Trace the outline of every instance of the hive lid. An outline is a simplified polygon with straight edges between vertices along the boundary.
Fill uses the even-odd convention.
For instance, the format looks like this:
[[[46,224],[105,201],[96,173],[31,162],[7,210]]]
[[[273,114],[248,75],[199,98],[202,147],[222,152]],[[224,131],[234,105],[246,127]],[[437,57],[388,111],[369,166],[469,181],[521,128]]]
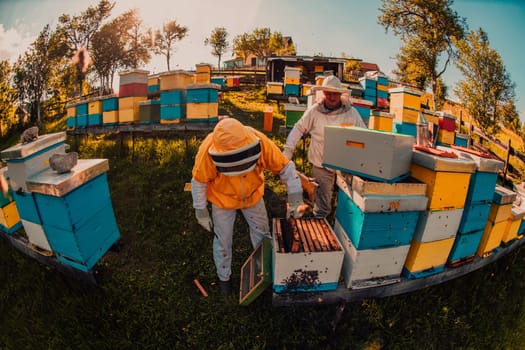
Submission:
[[[449,147],[439,146],[436,148],[448,151],[453,152],[458,155],[462,159],[468,159],[473,160],[476,164],[477,170],[481,172],[487,172],[496,173],[503,168],[505,162],[492,158],[488,158],[484,157],[455,148]]]
[[[476,169],[476,163],[472,159],[456,158],[451,158],[443,157],[436,155],[424,152],[415,149],[413,150],[412,161],[413,163],[432,170],[437,171],[457,172],[464,173],[473,173]]]
[[[72,168],[70,172],[59,174],[50,168],[46,169],[27,179],[26,183],[27,191],[60,197],[71,191],[101,174],[109,170],[109,164],[107,159],[79,159],[77,165]]]
[[[6,160],[22,159],[27,157],[35,153],[46,149],[47,148],[59,143],[65,141],[66,137],[66,132],[58,132],[56,133],[47,134],[43,135],[39,135],[35,141],[31,142],[25,144],[19,143],[11,147],[4,150],[0,153],[0,159],[8,161]]]

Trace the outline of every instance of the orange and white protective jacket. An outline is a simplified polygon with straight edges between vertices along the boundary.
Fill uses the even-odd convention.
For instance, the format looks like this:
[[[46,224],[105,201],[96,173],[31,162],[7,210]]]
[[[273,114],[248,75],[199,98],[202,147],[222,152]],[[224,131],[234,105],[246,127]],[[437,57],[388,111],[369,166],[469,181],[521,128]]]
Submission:
[[[256,204],[262,197],[264,193],[264,169],[268,170],[274,174],[279,174],[281,181],[286,185],[288,193],[302,192],[301,182],[296,172],[294,163],[286,158],[278,147],[264,134],[252,128],[248,127],[260,141],[261,152],[254,168],[248,172],[240,175],[231,176],[219,172],[209,152],[212,142],[212,132],[204,139],[197,153],[192,174],[192,185],[193,207],[198,210],[206,207],[208,201],[223,209],[237,209],[248,208]]]

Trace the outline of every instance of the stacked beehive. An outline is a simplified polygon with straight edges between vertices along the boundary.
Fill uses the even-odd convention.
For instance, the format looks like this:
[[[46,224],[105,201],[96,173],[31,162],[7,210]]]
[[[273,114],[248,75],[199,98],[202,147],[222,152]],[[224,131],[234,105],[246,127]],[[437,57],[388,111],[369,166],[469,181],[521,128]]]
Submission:
[[[214,76],[212,77],[211,78],[211,83],[219,85],[221,88],[222,90],[226,85],[226,78],[223,76]],[[280,93],[281,95],[282,93],[282,89]]]
[[[87,127],[88,123],[88,102],[89,101],[85,100],[79,102],[76,107],[76,127],[79,128],[83,128]]]
[[[470,159],[462,159],[452,153],[437,154],[424,152],[416,149],[413,153],[412,164],[410,170],[411,176],[427,184],[427,190],[428,204],[426,209],[420,216],[403,271],[408,278],[419,278],[442,272],[452,249],[461,220],[468,191],[471,175],[477,169],[474,161]]]
[[[72,129],[76,128],[77,105],[77,104],[78,103],[70,103],[66,105],[66,125],[67,129]]]
[[[93,98],[88,101],[88,118],[87,125],[90,126],[98,126],[102,125],[103,115],[102,104],[102,100],[98,97],[94,98]]]
[[[440,111],[439,114],[439,129],[437,137],[437,144],[442,145],[451,145],[455,144],[455,132],[456,118],[450,114]]]
[[[345,250],[343,273],[347,287],[356,288],[399,281],[401,273],[420,214],[426,207],[427,201],[425,184],[409,177],[414,138],[411,136],[355,127],[345,127],[327,126],[325,130],[325,142],[323,166],[339,170],[343,173],[352,174],[349,180],[342,181],[343,175],[338,176],[338,199],[334,229]]]
[[[111,205],[106,173],[109,168],[107,159],[80,160],[68,173],[58,173],[50,168],[48,160],[53,155],[65,155],[65,132],[38,136],[33,142],[16,145],[1,152],[0,156],[9,164],[7,172],[10,186],[17,189],[13,194],[23,227],[30,244],[42,254],[56,257],[58,261],[83,271],[89,271],[95,264],[120,237]]]
[[[394,131],[403,134],[410,135],[416,137],[416,125],[421,108],[420,97],[422,93],[420,90],[404,87],[398,87],[388,89],[390,96],[390,105],[389,112],[395,115],[394,122]]]
[[[477,255],[481,257],[485,257],[489,256],[500,247],[507,224],[509,218],[512,214],[512,207],[517,195],[514,191],[507,189],[500,185],[496,185],[495,191],[493,196],[489,214],[480,243],[477,250]]]
[[[119,98],[113,95],[109,95],[102,98],[102,121],[103,125],[111,126],[113,125],[117,125],[119,121]]]
[[[300,78],[301,72],[300,68],[286,66],[284,70],[284,91],[285,95],[290,96],[300,96]]]
[[[357,110],[359,114],[367,126],[369,126],[369,121],[373,104],[372,102],[366,99],[364,99],[352,97],[351,99],[351,103],[353,107]]]
[[[7,174],[9,185],[14,191],[12,192],[21,221],[23,227],[29,242],[36,248],[47,253],[52,254],[52,248],[45,233],[41,215],[38,209],[34,193],[26,186],[27,179],[49,168],[48,161],[52,154],[64,154],[66,149],[65,141],[66,135],[64,131],[57,133],[39,136],[35,141],[24,144],[20,143],[1,152],[0,157],[6,162],[8,167]]]
[[[4,193],[0,193],[0,231],[1,231],[7,234],[11,234],[22,227],[22,225],[18,211],[14,200],[13,193],[11,186],[8,186],[8,192]],[[0,170],[0,175],[4,178],[8,178],[7,171],[7,167],[2,167]]]
[[[484,154],[478,153],[468,149],[444,147],[439,147],[437,149],[455,153],[461,158],[472,159],[476,164],[476,171],[471,175],[467,195],[461,220],[453,247],[447,260],[447,264],[451,266],[457,266],[463,263],[471,261],[475,255],[488,219],[492,200],[494,194],[497,181],[497,173],[503,166],[503,162]]]
[[[209,83],[207,84],[193,84],[188,86],[186,92],[186,98],[187,102],[186,109],[186,120],[189,122],[216,122],[218,119],[218,92],[220,89],[219,85]]]
[[[119,123],[122,124],[135,123],[139,121],[139,102],[147,99],[148,91],[148,71],[142,70],[130,70],[130,71],[119,72],[120,81],[119,90],[119,99],[118,103],[119,107]]]
[[[355,175],[341,174],[337,175],[338,195],[338,200],[334,230],[343,246],[345,253],[342,273],[345,281],[345,285],[349,288],[359,288],[394,283],[399,281],[420,214],[426,207],[428,200],[426,196],[426,185],[411,178],[391,184],[368,180]]]
[[[64,174],[58,174],[50,167],[27,179],[28,190],[32,192],[41,218],[43,230],[53,252],[59,262],[86,272],[90,270],[120,237],[119,231],[114,214],[108,186],[106,173],[109,169],[108,159],[80,159],[72,171]]]
[[[160,123],[163,124],[177,123],[186,117],[186,89],[188,85],[193,84],[193,74],[189,72],[180,70],[162,73],[159,75],[160,87]]]
[[[157,74],[152,74],[154,75],[149,75],[147,79],[147,89],[148,95],[151,95],[158,94],[160,90],[160,84],[159,75]]]
[[[228,89],[235,90],[240,88],[240,76],[228,76],[226,79],[226,86]]]
[[[363,90],[363,98],[368,101],[372,103],[372,107],[375,107],[377,103],[377,80],[367,75],[364,76],[360,78],[359,79],[359,83],[361,87]]]
[[[389,107],[388,92],[389,81],[387,76],[379,72],[376,73],[377,85],[377,102],[376,104],[377,108],[384,109],[388,110]]]

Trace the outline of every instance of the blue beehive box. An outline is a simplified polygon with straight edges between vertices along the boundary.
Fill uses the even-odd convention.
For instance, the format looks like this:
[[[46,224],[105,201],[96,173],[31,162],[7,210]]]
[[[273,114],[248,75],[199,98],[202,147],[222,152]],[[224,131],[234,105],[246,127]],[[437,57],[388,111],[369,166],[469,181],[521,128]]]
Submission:
[[[218,102],[218,91],[221,87],[215,84],[210,84],[204,83],[202,84],[194,84],[188,85],[187,90],[187,94],[186,99],[187,103],[201,103]]]
[[[491,203],[479,202],[473,203],[466,203],[465,205],[463,214],[458,231],[460,233],[468,233],[473,231],[482,230],[485,226],[489,216],[491,205]]]
[[[160,94],[160,102],[161,106],[164,105],[176,105],[185,103],[185,92],[182,90],[171,90],[167,91],[161,91]]]
[[[98,126],[102,125],[102,114],[91,114],[89,115],[88,116],[87,125],[90,126]]]
[[[77,116],[86,115],[88,114],[88,103],[86,102],[82,102],[77,105],[77,108],[76,113],[77,111]]]
[[[341,175],[337,177],[338,193],[338,199],[336,211],[336,218],[351,240],[354,247],[359,250],[370,249],[379,249],[397,246],[409,245],[413,237],[420,214],[426,207],[428,200],[425,195],[426,185],[414,180],[389,184],[367,180],[357,176],[353,176],[346,174],[347,178],[351,178],[351,185],[348,184],[349,180],[343,180]]]
[[[458,233],[455,240],[449,256],[447,260],[449,262],[457,262],[470,257],[474,256],[476,252],[482,237],[484,229],[473,231],[466,233]]]
[[[172,121],[175,120],[179,120],[185,117],[184,109],[184,105],[182,104],[174,104],[172,105],[161,105],[160,108],[160,118],[161,122],[164,120]]]
[[[27,184],[29,189],[34,193],[37,206],[46,236],[53,251],[61,262],[83,271],[89,271],[120,237],[109,194],[106,172],[109,168],[107,159],[78,160],[77,165],[68,173],[59,174],[50,169],[43,171],[28,179]]]
[[[285,83],[284,88],[285,95],[298,96],[299,96],[300,88],[300,86],[295,84],[286,84]]]
[[[110,111],[118,110],[119,108],[118,101],[118,97],[110,97],[106,98],[103,98],[102,101],[102,110],[103,112]]]
[[[75,128],[76,126],[76,116],[72,117],[68,117],[66,121],[66,124],[67,128]]]

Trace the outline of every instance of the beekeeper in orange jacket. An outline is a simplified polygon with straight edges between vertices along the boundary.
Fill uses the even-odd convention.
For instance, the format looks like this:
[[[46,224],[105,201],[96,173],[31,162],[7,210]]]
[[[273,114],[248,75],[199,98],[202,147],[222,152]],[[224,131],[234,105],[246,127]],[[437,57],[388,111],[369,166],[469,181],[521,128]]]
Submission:
[[[196,156],[192,174],[192,195],[196,218],[201,226],[214,233],[213,248],[213,255],[219,281],[219,287],[223,293],[231,293],[232,288],[231,281],[232,243],[233,229],[237,209],[241,211],[249,226],[251,242],[255,249],[264,237],[271,237],[269,221],[263,197],[265,180],[263,170],[267,169],[274,174],[279,174],[281,180],[286,186],[288,195],[287,216],[301,217],[304,209],[302,187],[293,162],[286,158],[275,144],[261,132],[244,125],[234,118],[227,118],[218,122],[213,131],[203,141]],[[207,201],[211,202],[212,213],[211,218],[207,206]]]

